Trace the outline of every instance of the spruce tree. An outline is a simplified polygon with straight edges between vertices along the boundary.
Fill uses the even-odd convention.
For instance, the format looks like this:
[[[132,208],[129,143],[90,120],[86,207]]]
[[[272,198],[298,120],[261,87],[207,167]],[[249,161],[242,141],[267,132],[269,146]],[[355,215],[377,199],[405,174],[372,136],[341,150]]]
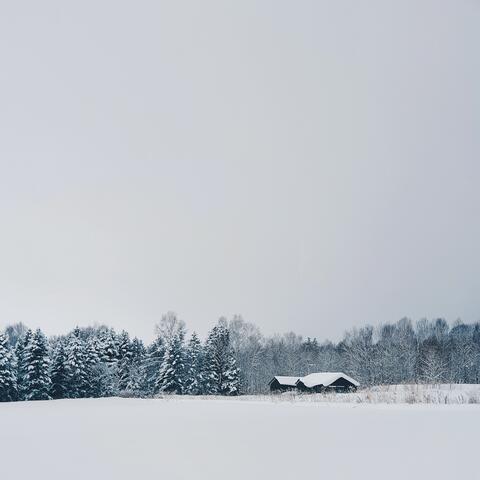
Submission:
[[[191,395],[198,395],[204,393],[203,358],[203,351],[201,343],[195,332],[194,332],[191,337],[187,347],[186,358],[186,373],[184,389],[184,393]]]
[[[221,395],[235,395],[239,394],[240,386],[240,380],[239,371],[236,365],[236,361],[233,350],[230,343],[229,330],[222,324],[220,323],[213,328],[209,335],[206,343],[205,362],[204,369],[206,393]]]
[[[25,350],[25,355],[24,359],[26,366],[26,371],[24,379],[25,400],[47,400],[51,398],[49,394],[51,386],[50,371],[49,366],[50,362],[48,352],[48,346],[46,338],[39,328],[37,329]]]
[[[80,331],[77,327],[69,336],[67,341],[66,350],[67,359],[66,362],[69,380],[68,385],[69,398],[83,398],[89,396],[90,386],[89,384],[90,380],[86,344],[81,338]]]
[[[67,357],[65,349],[64,340],[59,340],[55,348],[52,356],[51,369],[51,379],[50,396],[54,399],[68,398],[69,394],[69,387],[70,379],[67,364]]]
[[[32,330],[28,329],[19,339],[15,347],[16,369],[17,386],[18,396],[20,400],[26,400],[26,387],[25,383],[27,371],[27,363],[26,359],[27,353],[27,348],[32,340],[33,334]]]
[[[129,382],[130,372],[132,365],[132,356],[133,358],[132,345],[128,333],[123,330],[119,337],[118,348],[118,382],[120,390],[126,390]]]
[[[165,353],[165,345],[161,336],[158,336],[156,340],[150,345],[146,351],[142,364],[141,373],[141,378],[140,382],[142,386],[143,391],[148,394],[154,394],[158,376]]]
[[[185,376],[185,366],[184,337],[185,334],[182,326],[173,336],[167,346],[157,380],[155,391],[160,392],[182,394],[183,392]]]
[[[132,348],[131,341],[129,335],[126,331],[122,331],[118,337],[117,348],[117,356],[118,360],[130,359],[132,356]]]
[[[7,337],[2,333],[0,333],[0,402],[17,400],[17,391],[15,369],[13,353],[9,347]]]
[[[116,335],[113,329],[109,329],[103,328],[99,333],[98,338],[100,346],[100,361],[108,364],[112,364],[118,362],[118,340]]]
[[[141,362],[146,354],[146,350],[144,345],[142,341],[136,337],[135,336],[131,343],[131,349],[132,361],[136,363]]]

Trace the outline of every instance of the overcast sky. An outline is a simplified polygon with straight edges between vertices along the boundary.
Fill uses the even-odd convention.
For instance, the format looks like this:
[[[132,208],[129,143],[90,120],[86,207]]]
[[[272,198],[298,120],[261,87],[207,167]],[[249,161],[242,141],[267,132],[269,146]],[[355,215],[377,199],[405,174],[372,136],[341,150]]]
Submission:
[[[480,0],[345,1],[91,1],[4,1],[0,2],[0,327],[19,320],[52,334],[65,332],[78,324],[105,323],[151,340],[155,322],[170,309],[203,335],[221,315],[241,314],[267,333],[293,330],[305,335],[337,339],[350,326],[426,316],[475,321],[480,318]]]

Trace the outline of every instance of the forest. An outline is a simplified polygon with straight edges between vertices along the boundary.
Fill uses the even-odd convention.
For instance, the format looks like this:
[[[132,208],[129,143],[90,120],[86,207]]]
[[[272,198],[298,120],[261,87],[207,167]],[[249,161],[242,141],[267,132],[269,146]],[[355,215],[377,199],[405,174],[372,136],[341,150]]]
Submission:
[[[292,332],[281,335],[264,336],[258,327],[237,315],[228,320],[222,316],[203,342],[195,332],[188,336],[185,323],[174,313],[168,312],[155,327],[156,339],[148,345],[124,331],[118,332],[106,326],[77,327],[68,334],[47,338],[41,330],[32,331],[21,323],[7,326],[0,335],[0,401],[35,400],[116,396],[147,397],[161,394],[210,395],[262,394],[268,392],[268,382],[275,375],[293,375],[300,376],[319,371],[342,371],[356,378],[364,385],[427,383],[480,383],[480,323],[466,324],[458,320],[452,326],[443,319],[422,319],[414,323],[408,318],[374,327],[369,325],[347,331],[339,342],[319,341],[315,338],[305,338]]]

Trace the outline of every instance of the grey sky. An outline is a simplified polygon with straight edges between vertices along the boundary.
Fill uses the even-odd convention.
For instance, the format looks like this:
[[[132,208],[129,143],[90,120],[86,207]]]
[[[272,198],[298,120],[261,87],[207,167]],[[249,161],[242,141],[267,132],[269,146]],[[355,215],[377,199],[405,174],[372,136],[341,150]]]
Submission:
[[[480,319],[480,2],[475,0],[353,1],[108,1],[56,2],[4,1],[0,2],[0,327],[18,320],[56,334],[92,322],[104,322],[150,340],[154,324],[166,310],[175,310],[191,328],[204,334],[220,315],[239,313],[269,333],[293,330],[306,335],[337,338],[350,326],[426,316],[471,321]]]

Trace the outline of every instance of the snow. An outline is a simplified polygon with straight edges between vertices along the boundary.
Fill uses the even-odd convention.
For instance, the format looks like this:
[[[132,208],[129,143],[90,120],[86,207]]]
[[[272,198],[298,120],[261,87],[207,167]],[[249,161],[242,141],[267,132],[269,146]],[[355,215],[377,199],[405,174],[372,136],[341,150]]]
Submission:
[[[323,372],[319,373],[313,373],[308,375],[304,377],[282,376],[275,376],[274,378],[278,380],[281,385],[290,386],[295,386],[299,380],[303,382],[306,387],[311,388],[319,385],[328,386],[330,385],[340,378],[343,378],[349,381],[356,386],[361,385],[357,381],[345,374],[341,372]]]
[[[0,440],[1,478],[10,480],[45,479],[93,480],[108,479],[124,480],[157,478],[180,479],[280,479],[329,477],[343,479],[428,479],[474,478],[477,470],[474,460],[477,456],[480,425],[480,405],[406,405],[328,404],[303,401],[276,401],[282,395],[257,401],[251,398],[211,398],[123,399],[119,398],[0,403]]]
[[[295,386],[298,380],[302,378],[301,377],[281,376],[275,376],[274,378],[282,385],[291,386]]]
[[[356,404],[362,403],[377,404],[413,404],[417,403],[430,404],[480,404],[480,384],[402,384],[398,385],[382,385],[362,388],[354,392],[337,394],[333,392],[317,394],[307,394],[295,391],[274,396],[275,401],[290,401],[300,402]],[[248,398],[271,400],[271,396],[253,396]]]
[[[301,378],[300,379],[307,388],[311,388],[313,387],[322,385],[326,387],[330,385],[340,378],[344,378],[350,382],[357,387],[361,384],[349,376],[341,372],[322,372],[320,373],[313,373]]]

